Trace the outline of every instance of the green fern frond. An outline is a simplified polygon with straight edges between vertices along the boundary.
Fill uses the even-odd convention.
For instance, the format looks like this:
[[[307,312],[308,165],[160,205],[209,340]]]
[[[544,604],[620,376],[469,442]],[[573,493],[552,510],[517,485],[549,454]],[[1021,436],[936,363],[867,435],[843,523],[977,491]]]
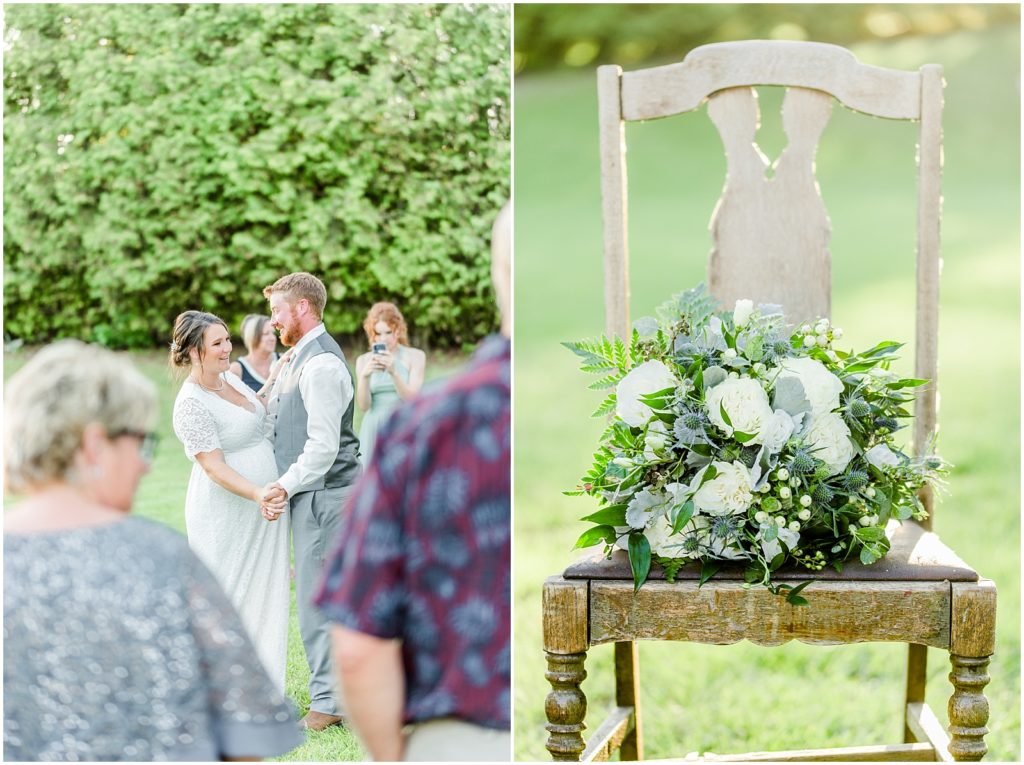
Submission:
[[[616,407],[617,399],[616,393],[614,391],[609,394],[591,416],[594,417],[599,417],[614,412]]]
[[[622,378],[622,373],[616,372],[591,383],[588,387],[588,389],[595,390],[607,389],[616,386]]]

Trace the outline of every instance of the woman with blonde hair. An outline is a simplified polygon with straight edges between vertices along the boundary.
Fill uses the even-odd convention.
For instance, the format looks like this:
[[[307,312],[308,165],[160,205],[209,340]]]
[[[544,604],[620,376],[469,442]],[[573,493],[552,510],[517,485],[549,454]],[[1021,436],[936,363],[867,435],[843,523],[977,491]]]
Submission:
[[[12,760],[199,760],[279,756],[303,742],[289,704],[267,675],[235,610],[214,578],[178,534],[154,522],[129,515],[135,491],[152,458],[156,439],[152,430],[158,411],[155,387],[126,358],[100,348],[69,339],[40,350],[7,384],[4,405],[5,481],[8,489],[26,495],[4,518],[4,758]]]
[[[356,403],[364,413],[359,435],[361,457],[365,464],[371,457],[379,425],[399,402],[411,399],[422,388],[425,371],[425,356],[424,351],[408,346],[407,327],[404,318],[396,306],[389,302],[378,302],[371,307],[363,324],[371,350],[356,359],[356,376],[357,380]]]
[[[240,326],[240,334],[247,353],[231,363],[229,369],[254,391],[259,392],[266,384],[271,374],[272,367],[278,358],[277,349],[277,335],[268,316],[257,314],[248,314],[243,320]]]

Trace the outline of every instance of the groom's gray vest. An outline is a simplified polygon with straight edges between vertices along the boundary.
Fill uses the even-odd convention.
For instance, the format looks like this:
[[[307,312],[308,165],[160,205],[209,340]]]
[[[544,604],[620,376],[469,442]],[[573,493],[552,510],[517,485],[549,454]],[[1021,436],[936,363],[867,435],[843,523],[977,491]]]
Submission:
[[[298,382],[302,365],[319,354],[330,353],[340,358],[351,381],[352,376],[340,347],[325,331],[307,344],[289,363],[289,371],[278,380],[276,394],[278,401],[274,444],[277,467],[282,474],[300,457],[308,438],[307,430],[308,414],[299,390]],[[302,490],[306,491],[344,487],[353,483],[360,470],[358,457],[359,443],[352,427],[354,407],[354,384],[352,397],[341,419],[339,449],[337,457],[323,478]]]

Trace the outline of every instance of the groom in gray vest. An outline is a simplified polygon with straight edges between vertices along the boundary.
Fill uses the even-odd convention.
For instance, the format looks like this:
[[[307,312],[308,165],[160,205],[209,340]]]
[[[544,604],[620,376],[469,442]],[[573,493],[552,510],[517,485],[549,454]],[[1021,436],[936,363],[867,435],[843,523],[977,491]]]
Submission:
[[[265,489],[265,499],[282,494],[289,500],[295,558],[295,581],[299,626],[310,671],[310,708],[302,723],[310,730],[321,730],[344,722],[344,710],[336,692],[330,660],[330,625],[312,603],[325,559],[338,544],[342,509],[359,469],[359,442],[352,429],[354,394],[353,378],[340,347],[326,331],[322,320],[327,291],[317,276],[299,272],[282,277],[262,292],[270,304],[272,322],[285,346],[292,346],[291,357],[270,393],[267,408],[274,430],[274,448],[280,479]]]

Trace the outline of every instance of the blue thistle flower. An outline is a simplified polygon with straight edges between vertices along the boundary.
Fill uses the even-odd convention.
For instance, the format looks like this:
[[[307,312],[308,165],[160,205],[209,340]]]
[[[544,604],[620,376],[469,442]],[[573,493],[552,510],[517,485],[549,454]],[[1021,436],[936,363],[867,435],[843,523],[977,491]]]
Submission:
[[[798,448],[793,454],[789,466],[790,472],[794,474],[805,474],[813,472],[815,468],[815,461],[813,457],[806,448]]]
[[[861,470],[852,470],[843,476],[842,482],[844,487],[847,491],[854,492],[858,491],[864,487],[868,481],[868,476],[866,472]]]
[[[874,424],[876,428],[886,428],[890,433],[899,429],[900,425],[896,418],[892,417],[878,417],[874,419]]]
[[[706,431],[706,427],[711,423],[708,417],[703,411],[696,411],[687,407],[683,409],[673,425],[673,433],[678,443],[687,446],[697,443],[710,443]]]
[[[871,413],[871,406],[863,399],[859,397],[854,397],[848,402],[846,409],[850,416],[857,418],[865,417]]]
[[[735,538],[738,530],[738,524],[736,520],[733,516],[717,516],[712,520],[711,527],[712,536],[721,539],[727,540]]]
[[[834,493],[831,488],[824,484],[820,484],[812,491],[812,498],[816,501],[822,504],[827,504],[831,502],[834,497]]]

